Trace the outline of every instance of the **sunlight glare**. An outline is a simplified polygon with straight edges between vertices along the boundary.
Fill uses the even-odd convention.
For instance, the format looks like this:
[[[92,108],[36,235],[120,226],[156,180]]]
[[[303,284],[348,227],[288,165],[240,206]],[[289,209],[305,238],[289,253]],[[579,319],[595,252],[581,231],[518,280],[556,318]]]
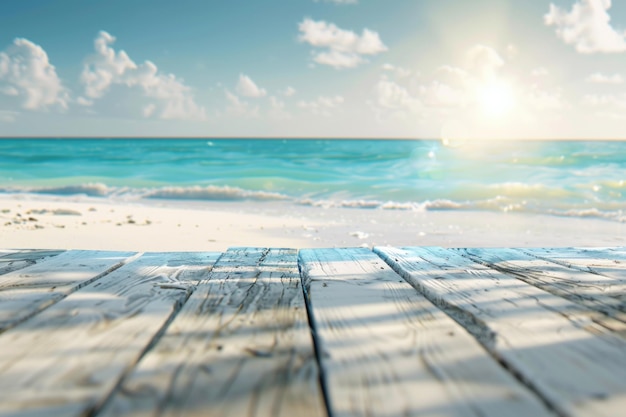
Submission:
[[[500,118],[508,114],[513,108],[515,104],[515,99],[513,91],[510,85],[501,81],[492,81],[480,90],[478,100],[484,112],[487,116]]]

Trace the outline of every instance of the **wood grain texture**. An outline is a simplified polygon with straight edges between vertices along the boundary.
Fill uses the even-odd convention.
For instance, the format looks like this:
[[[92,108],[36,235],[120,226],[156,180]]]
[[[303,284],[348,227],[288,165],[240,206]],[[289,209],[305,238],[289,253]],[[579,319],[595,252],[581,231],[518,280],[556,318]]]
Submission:
[[[48,257],[56,256],[63,252],[62,250],[55,251],[53,250],[19,250],[14,251],[0,251],[0,275],[15,271],[32,265],[43,260]]]
[[[132,368],[179,307],[187,298],[195,283],[207,274],[216,254],[147,254],[75,292],[31,319],[0,335],[2,350],[0,357],[0,416],[80,416],[87,415],[99,407],[117,385],[125,372]],[[86,262],[81,257],[76,262]]]
[[[527,389],[509,374],[461,327],[422,296],[370,250],[360,249],[314,249],[300,251],[301,270],[306,283],[315,325],[315,332],[331,409],[333,416],[539,416],[552,415]]]
[[[377,252],[412,284],[466,326],[488,350],[538,393],[563,416],[619,416],[626,407],[626,343],[621,339],[608,340],[584,330],[589,324],[571,319],[567,314],[571,302],[539,289],[513,277],[475,263],[453,251],[437,248],[376,248]]]
[[[580,305],[588,309],[603,314],[588,314],[595,322],[626,338],[626,281],[624,282],[589,272],[571,268],[542,259],[533,256],[515,249],[492,249],[471,248],[457,250],[460,254],[480,263],[504,273],[513,275],[523,281]]]
[[[61,253],[65,252],[65,250],[38,249],[22,249],[20,250],[0,250],[0,261],[4,261],[8,259],[13,260],[27,260],[31,259],[36,260],[44,257],[55,256]]]
[[[150,416],[321,416],[325,414],[314,353],[297,265],[297,251],[288,249],[241,248],[228,250],[219,260],[208,278],[203,280],[162,337],[128,377],[104,408],[102,416]]]
[[[626,283],[626,248],[617,247],[605,248],[520,248],[519,250],[532,256],[560,264],[570,268],[601,275],[618,280],[622,283]]]
[[[86,251],[68,251],[19,270],[14,271],[0,276],[0,333],[18,324],[28,318],[62,299],[82,286],[94,281],[124,264],[134,254],[127,252]]]

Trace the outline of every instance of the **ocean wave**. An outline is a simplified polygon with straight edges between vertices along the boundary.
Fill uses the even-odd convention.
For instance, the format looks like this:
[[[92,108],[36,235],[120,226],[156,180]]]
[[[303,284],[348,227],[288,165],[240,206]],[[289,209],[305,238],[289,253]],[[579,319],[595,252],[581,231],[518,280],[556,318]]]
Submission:
[[[42,194],[47,194],[64,196],[77,195],[82,195],[92,197],[105,197],[113,195],[117,189],[101,183],[90,183],[86,184],[56,186],[36,187],[6,187],[0,188],[0,192],[10,194],[19,193]]]
[[[320,199],[315,199],[308,198],[296,200],[296,203],[300,205],[324,208],[344,208],[367,209],[375,209],[380,208],[380,202],[373,200],[342,200]]]
[[[117,197],[127,199],[162,199],[185,200],[228,201],[247,200],[289,200],[288,196],[278,193],[246,190],[238,187],[222,186],[191,186],[187,187],[177,186],[158,187],[152,188],[115,187],[100,183],[90,183],[75,185],[35,187],[8,187],[0,188],[0,192],[8,194],[26,193],[31,194],[45,194],[63,196],[111,197]]]
[[[522,205],[508,204],[503,204],[497,199],[478,201],[469,201],[461,202],[445,199],[428,200],[423,202],[408,202],[365,200],[324,200],[304,199],[296,201],[299,204],[309,206],[325,208],[345,208],[368,209],[392,210],[422,212],[430,211],[465,210],[508,211],[523,210]]]
[[[548,214],[549,214],[561,217],[592,218],[595,218],[620,222],[621,223],[626,223],[626,214],[622,210],[612,211],[603,211],[596,208],[587,208],[583,209],[557,210],[548,210]]]
[[[319,196],[303,198],[291,196],[282,193],[257,190],[250,190],[238,187],[209,185],[205,186],[117,187],[101,183],[87,183],[75,185],[26,187],[0,187],[0,193],[9,194],[39,194],[63,196],[81,196],[126,201],[164,200],[231,201],[285,202],[291,204],[323,208],[333,208],[410,211],[415,212],[442,211],[472,211],[541,214],[569,217],[602,219],[626,223],[626,203],[614,200],[601,201],[592,200],[586,201],[555,198],[553,193],[540,190],[541,197],[532,198],[529,194],[521,191],[542,188],[515,183],[503,184],[501,188],[513,189],[517,192],[484,199],[480,192],[472,198],[446,199],[437,199],[418,201],[400,201],[369,199],[349,199],[345,194],[330,196]],[[610,183],[616,188],[624,186],[622,182]]]
[[[235,187],[223,186],[192,186],[190,187],[165,187],[156,189],[148,190],[142,195],[143,198],[158,199],[193,200],[224,201],[251,200],[267,201],[282,200],[289,200],[290,198],[284,194],[262,191],[251,191]]]

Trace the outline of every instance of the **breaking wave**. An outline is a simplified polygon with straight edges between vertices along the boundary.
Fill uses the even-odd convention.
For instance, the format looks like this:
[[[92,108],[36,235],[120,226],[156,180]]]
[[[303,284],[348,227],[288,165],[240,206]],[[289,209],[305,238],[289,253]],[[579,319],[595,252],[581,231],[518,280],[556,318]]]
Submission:
[[[421,201],[402,201],[371,199],[346,198],[345,194],[326,195],[311,197],[296,196],[261,190],[250,190],[238,187],[210,185],[203,186],[120,187],[99,183],[85,184],[56,186],[26,186],[0,187],[0,194],[25,194],[67,196],[78,196],[128,201],[165,200],[219,202],[255,201],[260,202],[281,202],[312,207],[378,210],[391,210],[421,212],[434,211],[465,211],[508,212],[551,215],[564,217],[595,218],[626,223],[626,206],[619,201],[612,200],[598,201],[594,199],[582,204],[580,199],[568,201],[568,193],[562,193],[552,189],[546,190],[539,187],[514,184],[502,184],[499,191],[512,190],[516,192],[503,193],[494,197],[488,197],[489,193],[476,192],[473,198],[462,198],[472,194],[466,192],[458,194],[459,199],[425,199]],[[602,184],[607,188],[622,188],[624,183]],[[534,195],[530,190],[538,191]]]
[[[227,201],[256,200],[260,201],[286,200],[290,198],[282,194],[262,191],[254,191],[228,186],[193,186],[187,187],[171,186],[151,188],[114,187],[99,183],[90,183],[80,185],[31,187],[8,187],[0,188],[0,192],[14,194],[19,193],[40,194],[66,196],[106,197],[111,198],[117,197],[128,199],[161,199],[184,200]]]
[[[148,190],[141,196],[145,198],[159,199],[194,200],[223,201],[256,200],[261,201],[289,200],[289,197],[282,194],[263,191],[251,191],[235,187],[223,186],[194,186],[190,187],[165,187],[152,190]]]

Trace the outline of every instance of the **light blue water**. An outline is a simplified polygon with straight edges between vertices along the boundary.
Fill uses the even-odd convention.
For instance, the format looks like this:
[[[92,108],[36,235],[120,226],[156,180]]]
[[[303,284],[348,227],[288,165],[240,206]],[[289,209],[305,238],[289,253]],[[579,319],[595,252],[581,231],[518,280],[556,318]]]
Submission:
[[[22,139],[0,139],[0,193],[40,193],[66,195],[81,194],[105,198],[146,199],[163,198],[209,200],[283,200],[298,204],[388,209],[517,211],[572,216],[593,216],[626,222],[626,142],[588,141],[475,141],[446,146],[439,141],[336,140],[258,140],[118,139],[114,140]]]

